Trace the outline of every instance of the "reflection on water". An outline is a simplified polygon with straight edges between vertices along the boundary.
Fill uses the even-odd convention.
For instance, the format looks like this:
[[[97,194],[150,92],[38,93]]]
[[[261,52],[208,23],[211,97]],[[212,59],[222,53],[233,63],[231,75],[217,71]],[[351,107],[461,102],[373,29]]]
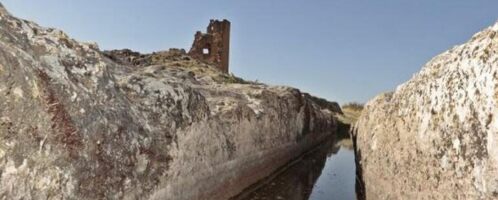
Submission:
[[[354,154],[352,150],[341,147],[338,153],[330,157],[328,157],[324,168],[321,175],[318,179],[313,189],[313,191],[309,199],[316,200],[324,200],[337,199],[342,200],[355,199],[355,177]]]
[[[343,200],[356,199],[355,188],[355,170],[354,153],[352,149],[352,144],[348,136],[341,138],[331,138],[331,139],[305,155],[301,159],[297,161],[275,177],[261,184],[254,191],[243,194],[233,199],[244,200],[267,200],[274,199],[297,200],[331,200],[336,199]]]

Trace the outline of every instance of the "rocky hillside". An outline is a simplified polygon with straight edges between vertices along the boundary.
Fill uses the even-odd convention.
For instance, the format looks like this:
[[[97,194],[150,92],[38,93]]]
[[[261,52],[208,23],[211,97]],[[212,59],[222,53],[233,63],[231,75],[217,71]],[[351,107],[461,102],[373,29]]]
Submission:
[[[357,153],[367,199],[498,199],[498,25],[498,23],[476,34],[467,43],[455,47],[434,58],[417,74],[412,79],[398,87],[394,92],[380,95],[369,102],[356,125],[356,136]]]
[[[102,53],[96,45],[78,42],[59,30],[41,27],[34,23],[15,18],[1,7],[0,17],[0,198],[5,199],[226,199],[283,165],[333,133],[337,127],[333,112],[341,112],[336,103],[319,102],[296,89],[285,87],[276,87],[242,81],[235,77],[221,74],[210,66],[186,56],[183,52],[176,50],[149,55],[119,51]]]

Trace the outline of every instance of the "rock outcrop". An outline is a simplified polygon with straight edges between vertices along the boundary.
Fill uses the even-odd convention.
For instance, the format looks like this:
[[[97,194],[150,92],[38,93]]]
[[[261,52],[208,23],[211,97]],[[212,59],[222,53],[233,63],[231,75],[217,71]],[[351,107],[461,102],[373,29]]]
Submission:
[[[355,128],[357,158],[365,188],[366,199],[498,199],[498,25],[498,23],[476,34],[467,43],[455,47],[434,58],[417,74],[412,79],[398,87],[394,92],[379,95],[368,103]]]
[[[191,58],[181,51],[174,51],[143,55],[128,51],[101,52],[96,45],[75,41],[59,30],[41,27],[34,23],[15,18],[1,7],[0,17],[0,199],[226,199],[298,156],[333,133],[337,127],[333,112],[294,88],[276,87],[246,82],[221,73],[213,67]]]

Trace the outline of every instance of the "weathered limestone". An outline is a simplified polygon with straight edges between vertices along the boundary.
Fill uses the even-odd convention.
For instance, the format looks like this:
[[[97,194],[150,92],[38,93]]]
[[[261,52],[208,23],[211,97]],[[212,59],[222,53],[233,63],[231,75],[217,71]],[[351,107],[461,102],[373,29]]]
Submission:
[[[366,199],[498,199],[498,25],[498,23],[476,34],[467,43],[455,47],[434,58],[417,74],[409,81],[399,86],[394,92],[380,95],[369,102],[356,125],[356,137],[357,153],[365,187]]]
[[[336,104],[324,106],[296,89],[247,83],[220,73],[211,66],[192,58],[177,50],[144,56],[130,51],[103,54],[95,45],[77,42],[58,30],[41,27],[31,22],[15,18],[1,8],[0,16],[0,198],[6,199],[223,199],[230,197],[316,144],[335,131],[336,121],[331,110]]]

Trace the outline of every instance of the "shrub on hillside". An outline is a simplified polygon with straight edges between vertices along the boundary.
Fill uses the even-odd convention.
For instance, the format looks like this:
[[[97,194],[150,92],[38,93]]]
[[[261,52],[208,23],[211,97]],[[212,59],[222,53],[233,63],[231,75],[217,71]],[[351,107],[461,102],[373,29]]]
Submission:
[[[350,102],[345,104],[343,104],[342,107],[344,109],[361,110],[363,110],[364,106],[365,105],[357,102]]]

